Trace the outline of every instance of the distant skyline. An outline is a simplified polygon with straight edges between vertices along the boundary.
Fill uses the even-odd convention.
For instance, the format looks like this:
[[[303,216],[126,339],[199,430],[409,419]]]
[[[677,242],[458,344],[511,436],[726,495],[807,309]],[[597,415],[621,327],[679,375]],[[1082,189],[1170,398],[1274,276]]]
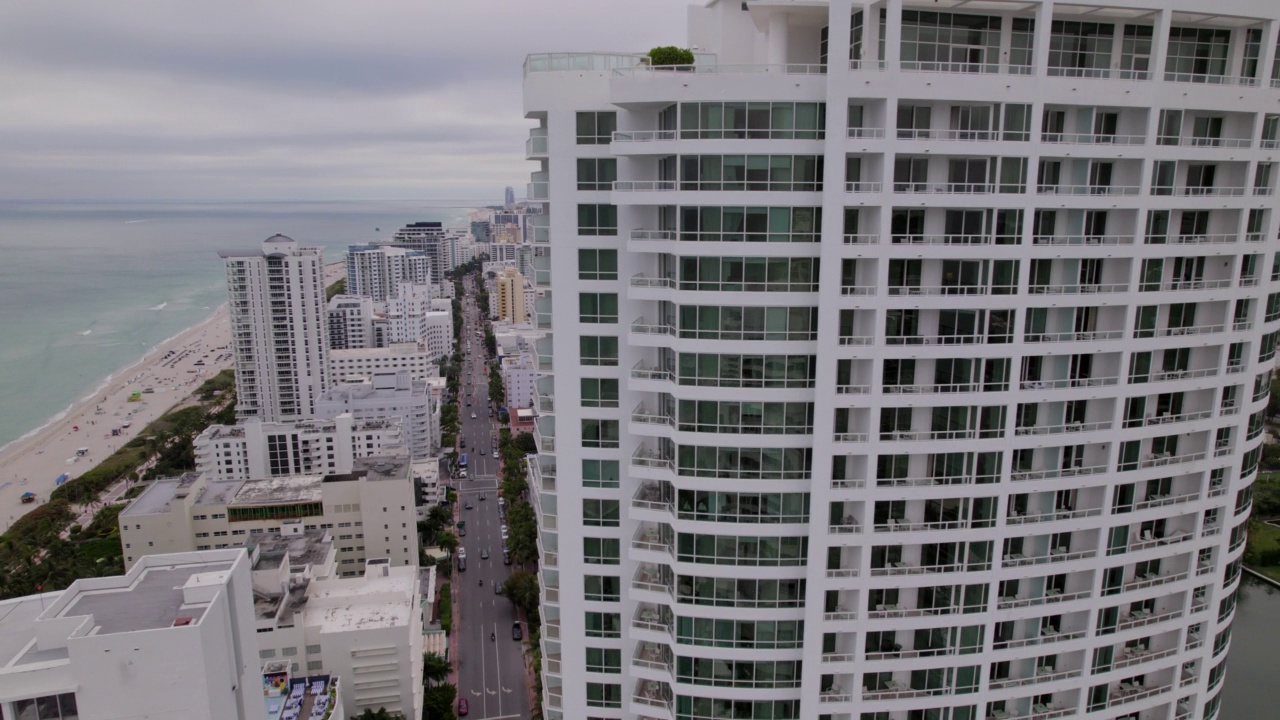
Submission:
[[[381,0],[375,3],[328,0],[181,2],[146,0],[117,3],[74,0],[63,3],[0,3],[0,200],[179,201],[477,199],[501,203],[506,185],[515,185],[519,196],[531,166],[522,155],[528,126],[521,107],[522,62],[527,53],[579,51],[642,52],[655,45],[684,44],[685,0]]]

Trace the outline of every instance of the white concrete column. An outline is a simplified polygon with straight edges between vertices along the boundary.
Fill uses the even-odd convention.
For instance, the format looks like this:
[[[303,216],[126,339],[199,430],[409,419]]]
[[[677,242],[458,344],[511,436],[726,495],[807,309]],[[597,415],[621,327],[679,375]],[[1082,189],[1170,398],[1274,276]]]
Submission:
[[[849,67],[849,56],[852,39],[851,26],[853,10],[853,0],[832,0],[829,11],[828,22],[828,72],[848,71]]]
[[[769,18],[769,24],[767,36],[767,62],[772,65],[781,65],[787,63],[787,52],[788,48],[787,39],[789,26],[787,13],[774,9]]]
[[[1033,71],[1037,76],[1048,76],[1048,61],[1052,24],[1054,13],[1054,0],[1043,0],[1037,11],[1035,19],[1033,57]]]
[[[899,69],[901,54],[902,22],[902,13],[903,5],[902,0],[884,0],[887,11],[887,22],[885,30],[885,61],[887,70],[894,71]]]
[[[880,33],[879,16],[879,4],[875,2],[867,2],[862,6],[863,16],[863,55],[861,59],[865,62],[878,62],[884,59],[880,57],[879,44]]]
[[[1169,37],[1172,18],[1172,10],[1158,10],[1153,33],[1153,43],[1151,59],[1151,78],[1158,81],[1163,81],[1168,55]]]
[[[1280,27],[1280,22],[1268,21],[1263,24],[1262,46],[1261,50],[1259,72],[1259,86],[1264,87],[1270,86],[1274,61],[1276,56],[1277,40],[1277,31]]]

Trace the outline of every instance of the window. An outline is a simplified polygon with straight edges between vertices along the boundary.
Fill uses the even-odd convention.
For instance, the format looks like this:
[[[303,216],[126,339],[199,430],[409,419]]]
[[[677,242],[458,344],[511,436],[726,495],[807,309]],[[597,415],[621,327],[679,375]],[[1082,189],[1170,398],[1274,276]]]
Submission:
[[[708,206],[703,207],[680,207],[678,211],[678,240],[683,241],[732,242],[821,242],[821,207],[724,207]]]
[[[817,316],[817,307],[758,307],[682,305],[678,307],[679,337],[688,339],[729,340],[812,340],[816,338]]]
[[[589,538],[583,538],[584,554],[584,562],[591,564],[618,565],[620,561],[620,540],[616,538]]]
[[[612,141],[612,136],[617,128],[617,116],[616,112],[605,111],[589,112],[577,112],[576,117],[577,145],[609,145]]]
[[[14,703],[15,717],[19,720],[74,720],[79,717],[77,702],[74,692],[45,696],[32,699],[19,700]]]
[[[583,499],[583,524],[589,526],[617,527],[619,523],[619,501],[604,499]]]
[[[810,355],[746,355],[703,353],[679,353],[677,382],[682,385],[737,388],[801,388],[814,386],[816,358]]]
[[[583,447],[604,448],[619,448],[620,434],[620,422],[615,420],[582,419],[582,443]]]
[[[678,682],[712,686],[760,688],[783,688],[800,687],[800,661],[785,660],[777,661],[718,660],[708,658],[678,657],[676,665],[676,678]]]
[[[610,336],[580,336],[580,364],[588,366],[616,366],[618,362],[618,338]]]
[[[1230,43],[1231,31],[1225,29],[1174,27],[1170,29],[1166,69],[1166,80],[1181,81],[1205,82],[1212,76],[1222,76],[1226,74]]]
[[[620,578],[615,576],[607,576],[585,575],[584,580],[584,595],[586,600],[593,601],[618,602],[620,597]]]
[[[617,160],[612,158],[579,158],[577,162],[577,189],[582,191],[603,190],[612,190],[613,184],[617,179]]]
[[[815,292],[818,287],[818,258],[680,256],[678,260],[678,275],[679,289],[694,291],[763,292]]]
[[[579,280],[617,280],[617,251],[610,249],[578,249],[579,275]]]
[[[824,158],[820,155],[687,155],[679,157],[680,189],[687,191],[822,191]]]
[[[618,684],[594,683],[587,683],[587,705],[591,707],[621,708],[622,686]]]
[[[677,559],[681,561],[708,564],[746,566],[800,566],[806,564],[808,539],[804,537],[744,536],[725,536],[705,534],[679,533],[677,537]]]
[[[618,302],[616,293],[579,293],[580,322],[591,324],[605,324],[618,323]]]
[[[997,16],[973,15],[926,11],[902,10],[902,25],[901,59],[903,69],[950,72],[992,72],[988,66],[998,67],[1000,42],[1001,18]]]
[[[581,378],[581,393],[582,399],[581,403],[583,407],[619,407],[619,380],[606,378]]]
[[[586,236],[617,236],[617,209],[615,205],[601,204],[578,204],[578,234]]]
[[[620,469],[619,462],[615,460],[603,460],[583,459],[582,464],[583,487],[615,488],[619,486]]]
[[[587,612],[585,618],[586,636],[591,637],[614,638],[620,637],[621,622],[619,613]]]
[[[685,139],[799,139],[822,140],[825,134],[825,103],[759,102],[709,102],[705,103],[681,103],[680,108],[680,138]]]
[[[621,649],[586,648],[586,672],[617,674],[621,673]]]
[[[686,645],[739,648],[766,649],[800,648],[803,644],[803,621],[756,621],[685,617],[677,618],[676,635],[678,643]]]
[[[1114,32],[1114,25],[1089,22],[1055,21],[1052,23],[1048,65],[1050,75],[1081,77],[1104,77],[1109,76]]]

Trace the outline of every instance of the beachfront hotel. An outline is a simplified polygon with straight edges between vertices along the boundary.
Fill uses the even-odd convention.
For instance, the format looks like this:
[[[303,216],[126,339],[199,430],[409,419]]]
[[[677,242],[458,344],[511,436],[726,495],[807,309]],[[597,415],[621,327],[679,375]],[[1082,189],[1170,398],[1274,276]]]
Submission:
[[[547,208],[533,228],[537,325],[550,333],[538,343],[538,455],[531,480],[540,527],[544,701],[548,718],[848,720],[1115,718],[1151,720],[1217,719],[1280,316],[1276,212],[1280,6],[1270,0],[1079,2],[1044,0],[716,0],[688,12],[692,67],[650,67],[639,54],[530,55],[523,70],[529,159],[538,163],[527,195]]]
[[[328,331],[322,253],[319,248],[301,248],[293,239],[277,234],[263,241],[261,250],[220,252],[226,271],[237,396],[237,415],[241,418],[257,418],[267,422],[307,419],[313,416],[315,402],[328,387]]]

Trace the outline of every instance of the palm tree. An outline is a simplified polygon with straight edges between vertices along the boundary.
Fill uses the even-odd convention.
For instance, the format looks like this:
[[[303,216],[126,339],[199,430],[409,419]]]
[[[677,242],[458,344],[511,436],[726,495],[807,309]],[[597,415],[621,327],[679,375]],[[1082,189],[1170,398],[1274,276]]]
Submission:
[[[456,550],[459,544],[459,538],[450,531],[443,531],[438,534],[436,542],[437,546],[450,555]]]
[[[451,665],[445,658],[438,654],[434,653],[424,653],[424,661],[423,676],[425,681],[428,686],[441,682],[447,679],[451,670]]]

